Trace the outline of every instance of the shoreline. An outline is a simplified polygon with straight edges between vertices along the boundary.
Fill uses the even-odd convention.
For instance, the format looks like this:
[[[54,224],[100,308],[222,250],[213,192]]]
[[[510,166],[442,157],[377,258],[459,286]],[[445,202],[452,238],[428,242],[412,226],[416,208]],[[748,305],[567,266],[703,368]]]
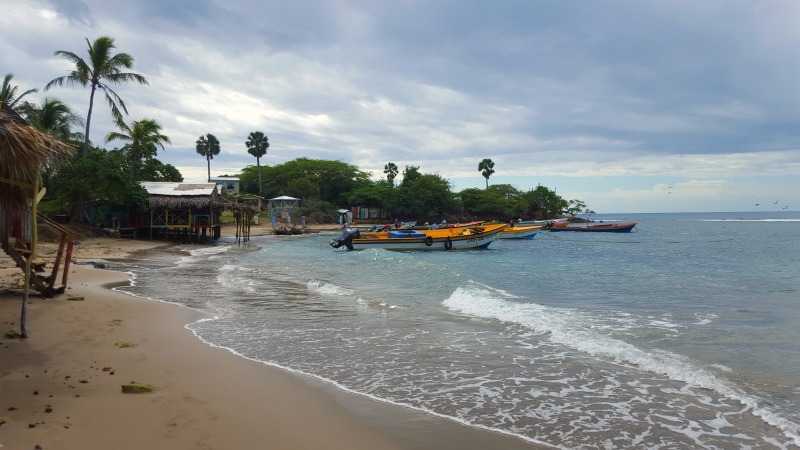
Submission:
[[[137,259],[137,251],[173,246],[162,241],[141,241],[110,238],[92,238],[77,244],[67,292],[47,300],[32,294],[28,304],[28,340],[1,339],[0,353],[0,448],[113,448],[121,450],[147,448],[193,449],[260,448],[301,449],[482,449],[489,448],[522,449],[545,448],[511,436],[468,426],[446,419],[339,389],[330,383],[242,357],[226,349],[204,343],[185,326],[208,316],[180,305],[135,297],[110,288],[130,283],[129,274],[79,264],[92,259]],[[0,266],[0,318],[3,333],[18,326],[21,295],[5,289],[16,268],[5,265]],[[155,393],[123,394],[120,386],[133,381],[157,387]]]

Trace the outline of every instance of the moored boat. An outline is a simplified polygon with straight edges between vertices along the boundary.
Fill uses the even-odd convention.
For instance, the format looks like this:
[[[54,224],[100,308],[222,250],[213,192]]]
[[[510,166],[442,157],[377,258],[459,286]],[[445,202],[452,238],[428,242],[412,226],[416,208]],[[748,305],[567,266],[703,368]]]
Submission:
[[[518,226],[508,227],[504,228],[499,237],[501,239],[533,239],[542,228],[541,224],[536,226]]]
[[[549,229],[551,232],[562,231],[593,232],[616,232],[618,233],[631,232],[637,224],[636,222],[627,222],[623,223],[610,223],[578,225],[570,225],[557,223]]]
[[[330,245],[335,248],[344,246],[349,249],[381,248],[395,250],[447,250],[485,248],[497,239],[506,225],[501,223],[500,225],[453,228],[443,228],[436,230],[392,230],[380,232],[344,232],[341,238],[331,240]]]

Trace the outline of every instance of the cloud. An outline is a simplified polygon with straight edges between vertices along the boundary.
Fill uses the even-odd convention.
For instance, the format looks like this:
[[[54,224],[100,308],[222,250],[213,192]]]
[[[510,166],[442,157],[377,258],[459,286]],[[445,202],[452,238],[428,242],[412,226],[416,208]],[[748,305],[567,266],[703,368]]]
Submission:
[[[272,145],[263,163],[274,164],[300,157],[343,160],[381,177],[385,162],[416,166],[455,181],[455,185],[485,185],[476,164],[487,156],[497,163],[493,180],[514,180],[523,190],[548,180],[561,186],[559,191],[592,199],[596,192],[582,187],[579,180],[602,180],[604,198],[634,199],[622,192],[630,188],[644,196],[669,176],[681,181],[727,180],[729,192],[736,192],[740,177],[764,176],[764,186],[797,172],[800,144],[796,118],[800,116],[800,89],[795,79],[800,63],[795,56],[800,34],[792,19],[800,13],[800,4],[786,0],[772,2],[722,1],[653,3],[618,0],[607,2],[510,1],[491,5],[470,0],[377,2],[360,0],[287,2],[246,0],[196,1],[55,0],[48,2],[16,2],[4,8],[0,49],[21,88],[40,87],[70,69],[69,62],[52,55],[55,50],[69,50],[85,56],[86,40],[106,35],[116,38],[117,51],[132,54],[136,71],[147,76],[151,86],[114,86],[129,108],[129,120],[155,118],[173,142],[159,156],[189,177],[205,178],[205,161],[193,150],[198,135],[214,133],[222,142],[222,151],[211,167],[229,174],[255,162],[243,145],[250,131],[264,131]],[[114,127],[104,103],[96,103],[91,136],[96,144]],[[88,108],[88,90],[63,88],[49,91],[82,113]],[[674,202],[650,198],[637,208],[683,208]],[[631,178],[652,176],[650,185],[632,187]],[[800,192],[800,186],[790,183],[791,192]]]

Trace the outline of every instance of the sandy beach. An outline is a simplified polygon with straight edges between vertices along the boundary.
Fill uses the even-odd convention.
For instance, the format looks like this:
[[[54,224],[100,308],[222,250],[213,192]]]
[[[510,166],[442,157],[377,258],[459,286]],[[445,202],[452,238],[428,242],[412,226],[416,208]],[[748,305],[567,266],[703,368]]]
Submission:
[[[184,326],[205,317],[201,313],[175,305],[142,299],[114,291],[110,287],[130,282],[126,273],[100,269],[86,263],[98,259],[136,258],[140,251],[156,251],[167,242],[93,237],[77,242],[67,292],[47,300],[33,293],[29,302],[27,327],[29,339],[0,339],[0,449],[420,449],[538,448],[517,439],[340,391],[321,381],[255,362],[203,343]],[[19,329],[21,273],[5,255],[0,258],[0,332]],[[153,393],[123,394],[121,386],[134,383],[153,386]],[[263,233],[253,228],[252,235]]]

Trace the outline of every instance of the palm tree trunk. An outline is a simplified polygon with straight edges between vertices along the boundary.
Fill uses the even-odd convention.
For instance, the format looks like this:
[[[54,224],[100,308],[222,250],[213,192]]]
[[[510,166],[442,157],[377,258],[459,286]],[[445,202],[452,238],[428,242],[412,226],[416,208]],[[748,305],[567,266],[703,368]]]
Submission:
[[[88,152],[90,127],[92,111],[93,111],[93,101],[96,89],[96,85],[97,84],[93,83],[91,88],[90,97],[90,102],[86,120],[85,140],[83,150],[84,153]]]
[[[259,195],[263,194],[262,193],[262,181],[260,165],[260,158],[257,158],[258,175],[259,185]]]
[[[207,182],[210,182],[210,159],[207,153],[206,157],[207,156],[208,174],[208,178]]]

